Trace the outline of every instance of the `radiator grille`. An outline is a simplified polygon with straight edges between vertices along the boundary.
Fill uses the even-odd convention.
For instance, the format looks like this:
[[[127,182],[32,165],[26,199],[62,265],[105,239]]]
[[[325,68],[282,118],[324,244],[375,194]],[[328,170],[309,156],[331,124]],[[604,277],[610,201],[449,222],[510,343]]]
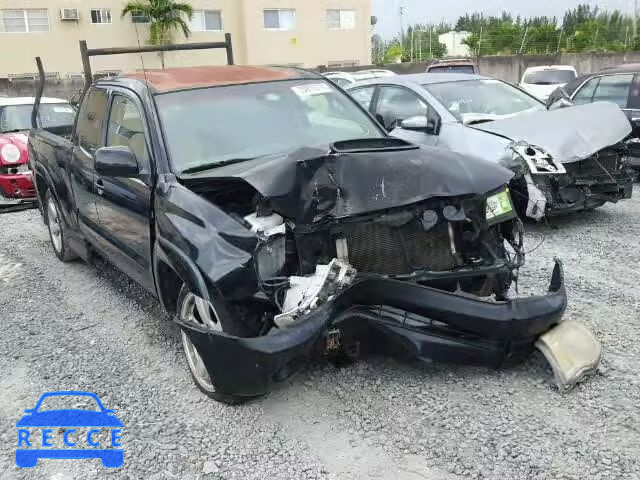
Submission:
[[[375,223],[363,224],[355,227],[346,234],[349,262],[360,272],[394,275],[407,274],[418,270],[437,271],[445,271],[453,269],[454,262],[451,250],[447,224],[439,224],[426,232],[417,220],[399,227],[390,226],[382,223]]]
[[[618,159],[617,155],[601,155],[603,156],[589,158],[582,161],[565,164],[566,171],[578,180],[597,180],[605,182],[613,182],[612,177],[617,180],[623,173],[617,169],[618,165]]]

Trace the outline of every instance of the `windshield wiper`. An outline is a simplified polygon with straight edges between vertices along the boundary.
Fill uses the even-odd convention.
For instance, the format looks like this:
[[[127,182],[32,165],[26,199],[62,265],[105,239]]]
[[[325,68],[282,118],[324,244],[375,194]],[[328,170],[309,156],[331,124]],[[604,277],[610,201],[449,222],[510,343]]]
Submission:
[[[0,134],[15,133],[23,132],[29,130],[28,128],[19,128],[17,129],[12,129],[1,131],[0,130]]]
[[[490,118],[482,118],[480,119],[476,119],[470,120],[464,124],[468,125],[471,125],[485,123],[491,122],[495,120],[496,119]]]
[[[258,157],[253,157],[251,158],[234,158],[220,161],[216,162],[207,163],[200,165],[192,167],[186,169],[181,171],[181,174],[187,174],[196,173],[213,169],[224,166],[243,162],[253,160]]]

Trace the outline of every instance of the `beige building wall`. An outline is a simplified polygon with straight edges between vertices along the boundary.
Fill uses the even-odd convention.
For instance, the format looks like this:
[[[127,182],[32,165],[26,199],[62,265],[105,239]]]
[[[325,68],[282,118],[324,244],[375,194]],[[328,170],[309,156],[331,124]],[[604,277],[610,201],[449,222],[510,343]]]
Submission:
[[[370,30],[371,0],[188,0],[195,10],[220,10],[222,14],[222,32],[193,32],[187,42],[224,41],[224,33],[231,33],[236,64],[297,64],[309,67],[344,61],[370,64]],[[122,20],[119,15],[125,0],[0,0],[0,12],[5,9],[48,9],[50,31],[44,32],[18,33],[3,32],[0,19],[0,77],[35,72],[34,56],[41,56],[47,72],[58,72],[61,77],[82,72],[78,41],[84,39],[90,48],[135,46],[146,42],[148,28],[146,24],[134,24],[129,15]],[[141,69],[143,61],[145,68],[160,68],[160,63],[157,54],[127,55],[92,58],[93,72],[109,70],[123,71]],[[226,64],[225,50],[203,50],[187,52],[170,52],[166,54],[166,66]],[[263,10],[273,8],[296,9],[296,24],[294,30],[278,31],[264,29]],[[351,29],[329,29],[327,22],[327,9],[355,9],[355,27]],[[90,8],[111,8],[112,24],[92,24]],[[80,21],[61,21],[59,15],[60,8],[79,8]],[[184,38],[179,34],[175,40],[182,42]]]

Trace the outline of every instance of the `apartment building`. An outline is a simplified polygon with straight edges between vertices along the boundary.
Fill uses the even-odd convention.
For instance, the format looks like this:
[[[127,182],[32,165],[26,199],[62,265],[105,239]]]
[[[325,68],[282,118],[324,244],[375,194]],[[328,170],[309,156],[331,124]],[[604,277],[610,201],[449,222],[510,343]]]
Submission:
[[[191,34],[188,39],[176,33],[176,42],[195,42],[224,41],[224,33],[231,33],[236,64],[269,65],[289,65],[311,67],[322,65],[335,67],[370,64],[371,0],[188,0],[196,12],[190,23]],[[79,40],[86,40],[90,48],[144,45],[148,34],[148,19],[136,14],[120,17],[125,0],[0,0],[0,78],[14,78],[33,74],[35,70],[34,56],[41,56],[47,73],[61,78],[81,76],[82,68],[78,44]],[[160,68],[157,54],[149,53],[142,55],[124,55],[93,58],[92,63],[94,72],[125,71],[147,68]],[[167,67],[215,64],[225,64],[225,51],[200,50],[187,52],[169,52],[165,57]]]

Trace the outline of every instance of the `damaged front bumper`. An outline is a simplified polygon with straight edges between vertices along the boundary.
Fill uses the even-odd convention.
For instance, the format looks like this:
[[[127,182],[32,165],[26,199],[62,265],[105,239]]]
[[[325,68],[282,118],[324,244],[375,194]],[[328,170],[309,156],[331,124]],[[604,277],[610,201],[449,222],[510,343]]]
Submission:
[[[297,371],[310,356],[319,352],[328,353],[349,346],[393,353],[423,360],[486,366],[497,368],[507,362],[520,360],[530,354],[537,339],[561,322],[567,303],[561,262],[556,259],[548,294],[497,302],[483,301],[473,297],[450,293],[412,283],[374,276],[360,279],[329,302],[319,306],[287,328],[278,329],[263,337],[242,338],[195,328],[187,323],[181,325],[201,354],[216,389],[221,393],[245,396],[253,396],[266,393],[271,385],[284,380]]]

